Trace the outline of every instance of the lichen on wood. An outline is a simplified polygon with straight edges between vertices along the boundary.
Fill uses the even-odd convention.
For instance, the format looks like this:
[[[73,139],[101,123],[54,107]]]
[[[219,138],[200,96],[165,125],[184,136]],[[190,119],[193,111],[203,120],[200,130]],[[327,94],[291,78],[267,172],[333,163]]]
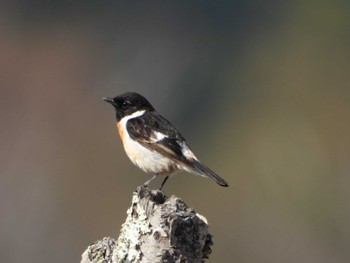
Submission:
[[[151,190],[142,186],[137,188],[133,194],[131,207],[127,210],[127,217],[125,222],[122,226],[117,242],[110,238],[106,238],[93,244],[83,253],[82,263],[102,262],[107,263],[141,262],[139,263],[176,262],[204,262],[211,252],[212,237],[208,230],[208,224],[206,219],[187,206],[180,198],[173,196],[169,198],[165,196],[163,192],[159,190]]]

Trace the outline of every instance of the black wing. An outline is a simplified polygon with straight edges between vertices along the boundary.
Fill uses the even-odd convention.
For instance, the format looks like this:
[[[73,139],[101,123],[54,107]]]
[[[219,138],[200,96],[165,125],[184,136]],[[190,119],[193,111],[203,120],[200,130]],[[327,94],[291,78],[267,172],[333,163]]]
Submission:
[[[137,141],[145,147],[151,150],[156,151],[176,161],[189,165],[190,163],[188,159],[183,155],[183,148],[188,146],[185,141],[182,135],[174,128],[170,122],[160,115],[155,112],[145,112],[142,116],[128,120],[126,128],[131,138]]]
[[[203,164],[197,159],[194,156],[182,135],[172,126],[170,122],[160,115],[155,112],[146,112],[141,116],[127,121],[126,128],[130,137],[135,140],[148,149],[154,151],[158,152],[171,159],[175,162],[183,164],[192,169],[195,173],[212,179],[220,185],[223,186],[228,186],[225,180],[220,177]],[[186,151],[187,156],[183,155]]]

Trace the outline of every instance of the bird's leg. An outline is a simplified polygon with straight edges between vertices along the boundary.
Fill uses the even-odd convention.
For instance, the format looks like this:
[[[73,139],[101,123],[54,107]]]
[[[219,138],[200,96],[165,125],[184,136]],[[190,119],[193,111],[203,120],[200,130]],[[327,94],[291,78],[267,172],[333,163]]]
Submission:
[[[169,176],[168,174],[163,181],[159,189],[160,190],[162,190],[163,187],[167,180],[168,180]]]
[[[150,182],[158,176],[158,174],[155,175],[144,183],[143,186],[146,187],[148,186]]]

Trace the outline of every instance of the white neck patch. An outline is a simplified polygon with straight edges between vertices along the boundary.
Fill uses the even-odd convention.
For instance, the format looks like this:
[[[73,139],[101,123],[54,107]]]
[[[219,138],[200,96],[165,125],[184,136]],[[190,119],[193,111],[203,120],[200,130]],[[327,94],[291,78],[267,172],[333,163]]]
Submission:
[[[130,115],[125,116],[119,121],[119,125],[125,130],[126,128],[126,124],[128,120],[142,116],[145,112],[145,110],[140,110],[135,112]]]
[[[125,123],[129,120],[134,118],[142,116],[145,112],[145,110],[139,110],[141,111],[137,111],[133,113],[130,115],[125,116],[119,121],[121,122],[125,122]]]

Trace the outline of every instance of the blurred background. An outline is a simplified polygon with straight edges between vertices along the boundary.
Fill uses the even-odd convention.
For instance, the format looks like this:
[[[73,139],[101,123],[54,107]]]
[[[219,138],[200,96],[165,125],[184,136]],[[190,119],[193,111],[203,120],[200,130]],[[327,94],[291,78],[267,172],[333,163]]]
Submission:
[[[159,112],[170,120],[182,133],[200,159],[229,182],[230,188],[221,188],[208,179],[182,174],[170,179],[163,190],[169,195],[176,195],[207,217],[215,242],[210,262],[260,263],[297,262],[350,262],[350,86],[350,5],[348,1],[239,1],[94,1],[81,3],[68,1],[1,1],[0,10],[0,251],[2,262],[80,262],[80,256],[89,244],[105,236],[117,237],[134,189],[150,178],[132,165],[125,154],[115,128],[115,114],[113,108],[100,99],[105,96],[113,96],[128,91],[136,91],[148,98]],[[150,187],[157,188],[162,180],[157,180]]]

